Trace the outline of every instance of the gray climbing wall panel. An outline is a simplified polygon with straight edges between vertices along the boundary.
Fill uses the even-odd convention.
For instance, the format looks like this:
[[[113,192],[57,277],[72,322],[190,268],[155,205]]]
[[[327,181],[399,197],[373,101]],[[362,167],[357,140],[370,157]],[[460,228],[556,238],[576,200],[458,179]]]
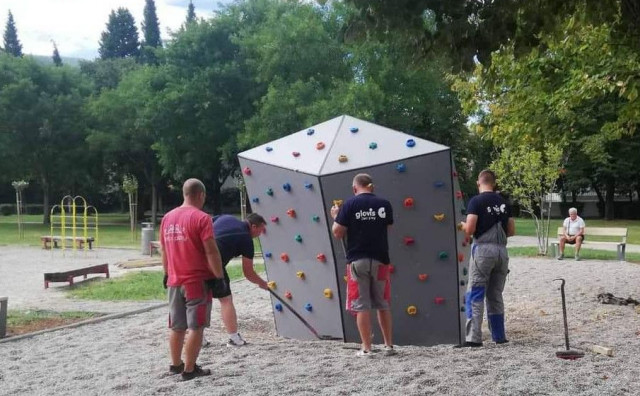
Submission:
[[[354,175],[361,172],[370,173],[374,180],[375,193],[389,200],[393,206],[395,222],[389,233],[390,254],[393,267],[392,280],[392,309],[395,343],[399,345],[429,345],[458,343],[463,339],[467,246],[463,246],[463,234],[455,226],[463,219],[461,198],[450,150],[446,147],[353,118],[343,116],[258,147],[240,154],[240,160],[253,210],[263,215],[269,222],[266,235],[260,237],[265,258],[268,280],[276,282],[276,292],[282,296],[288,291],[293,295],[289,301],[321,334],[344,338],[347,342],[358,342],[359,338],[353,316],[345,310],[346,283],[344,279],[346,265],[342,244],[331,236],[330,227],[332,223],[329,212],[334,200],[346,200],[352,196],[351,183]],[[314,339],[313,335],[284,307],[278,312],[276,299],[272,299],[278,335],[299,339]],[[288,264],[279,259],[282,252],[290,255]],[[287,217],[287,209],[296,209],[296,218]],[[327,257],[323,264],[315,258],[320,253]],[[323,293],[326,288],[332,291],[332,298],[326,298]],[[304,281],[296,276],[297,271],[305,271]],[[376,331],[374,341],[381,342],[381,336]],[[292,187],[288,192],[282,187],[286,182]],[[278,216],[279,222],[270,222],[272,216]],[[295,240],[296,234],[302,236],[302,243]],[[339,161],[340,155],[346,155],[347,161]],[[305,304],[311,304],[312,311],[305,310]],[[273,195],[265,194],[268,188],[272,189]],[[320,216],[315,222],[312,216]]]

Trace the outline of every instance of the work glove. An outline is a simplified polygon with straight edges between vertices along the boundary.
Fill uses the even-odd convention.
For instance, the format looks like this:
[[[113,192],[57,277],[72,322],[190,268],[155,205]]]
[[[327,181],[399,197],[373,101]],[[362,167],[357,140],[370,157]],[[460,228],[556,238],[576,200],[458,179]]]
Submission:
[[[229,287],[225,279],[223,278],[214,278],[206,281],[206,283],[209,288],[214,296],[227,294],[228,288]]]
[[[163,277],[163,285],[164,289],[167,289],[168,275],[166,272]]]

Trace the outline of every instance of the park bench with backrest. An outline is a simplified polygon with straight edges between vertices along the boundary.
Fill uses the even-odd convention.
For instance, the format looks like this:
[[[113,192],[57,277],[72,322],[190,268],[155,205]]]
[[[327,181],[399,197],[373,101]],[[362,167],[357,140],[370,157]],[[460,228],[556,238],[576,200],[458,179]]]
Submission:
[[[106,278],[110,278],[108,264],[99,264],[101,265],[92,266],[63,272],[47,273],[44,274],[44,285],[45,289],[49,287],[49,282],[68,282],[70,286],[74,284],[74,277],[80,276],[84,276],[84,279],[87,279],[87,274],[106,274]]]
[[[84,243],[88,243],[89,249],[92,249],[92,245],[95,240],[95,237],[79,237],[65,236],[64,240],[70,244],[75,242],[77,248],[81,249],[84,247]],[[53,247],[58,248],[59,243],[62,243],[63,237],[61,236],[55,236],[48,235],[40,237],[43,244],[43,249],[51,249],[51,243],[53,243]]]
[[[585,239],[582,243],[583,246],[588,244],[599,245],[613,245],[617,247],[617,253],[619,261],[625,261],[625,257],[626,241],[629,229],[620,227],[585,227],[584,236],[585,234]],[[552,252],[555,258],[557,256],[559,243],[559,239],[564,233],[564,227],[558,227],[557,234],[558,240],[553,242],[552,243]],[[619,240],[613,241],[594,241],[591,237],[615,238],[619,238]]]

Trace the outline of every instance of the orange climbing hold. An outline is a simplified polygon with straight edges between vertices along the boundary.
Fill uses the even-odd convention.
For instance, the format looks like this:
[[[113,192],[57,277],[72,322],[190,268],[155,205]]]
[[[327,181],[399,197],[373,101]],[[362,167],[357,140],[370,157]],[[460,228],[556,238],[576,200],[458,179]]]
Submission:
[[[287,253],[282,253],[280,256],[281,260],[284,262],[289,262],[289,257]]]
[[[296,212],[295,210],[290,208],[290,209],[286,210],[288,211],[286,212],[289,217],[295,218],[296,216]]]
[[[318,142],[316,145],[316,149],[319,150],[321,150],[325,148],[325,144],[322,142]]]
[[[407,306],[407,310],[406,310],[409,315],[416,315],[417,313],[417,308],[415,306],[411,305],[408,308]]]

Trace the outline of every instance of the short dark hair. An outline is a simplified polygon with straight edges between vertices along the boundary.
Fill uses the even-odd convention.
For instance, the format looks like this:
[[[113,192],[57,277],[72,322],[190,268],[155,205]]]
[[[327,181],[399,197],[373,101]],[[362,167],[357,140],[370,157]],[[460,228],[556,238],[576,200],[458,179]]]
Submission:
[[[489,169],[485,169],[480,172],[478,176],[478,181],[479,183],[494,186],[496,185],[496,177],[495,173],[491,170]]]
[[[252,213],[247,215],[246,220],[250,225],[260,226],[262,225],[266,225],[266,220],[260,215],[256,213]]]
[[[360,173],[355,176],[353,180],[353,185],[356,186],[362,187],[369,188],[373,187],[373,182],[371,176],[365,173]]]

